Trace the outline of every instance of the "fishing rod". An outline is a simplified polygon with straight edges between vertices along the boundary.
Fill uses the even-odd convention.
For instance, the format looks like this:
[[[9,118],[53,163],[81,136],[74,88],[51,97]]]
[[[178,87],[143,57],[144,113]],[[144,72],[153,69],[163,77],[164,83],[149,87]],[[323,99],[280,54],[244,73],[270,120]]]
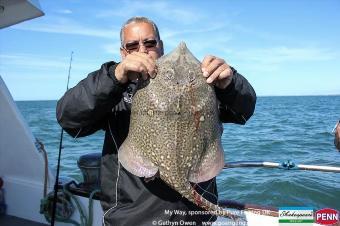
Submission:
[[[238,210],[243,210],[251,212],[255,214],[262,215],[270,216],[274,217],[278,217],[279,211],[279,209],[275,207],[269,206],[255,205],[257,204],[242,203],[232,200],[224,199],[226,200],[220,200],[218,201],[218,205],[225,208],[237,209]]]
[[[57,167],[56,178],[54,186],[54,192],[53,203],[51,221],[51,226],[54,226],[55,222],[56,209],[57,199],[58,190],[59,180],[60,163],[61,157],[61,152],[62,148],[63,136],[64,131],[62,127],[61,129],[60,139],[59,148],[58,158]],[[71,68],[73,56],[73,52],[72,50],[69,64],[68,75],[66,91],[68,91],[69,87],[69,82],[70,78]]]
[[[274,162],[256,161],[238,161],[226,163],[225,162],[224,169],[232,168],[247,167],[256,167],[271,168],[275,168],[289,170],[305,170],[316,171],[329,172],[340,173],[340,167],[332,166],[309,165],[301,164],[296,164],[292,161],[288,160],[281,163]]]

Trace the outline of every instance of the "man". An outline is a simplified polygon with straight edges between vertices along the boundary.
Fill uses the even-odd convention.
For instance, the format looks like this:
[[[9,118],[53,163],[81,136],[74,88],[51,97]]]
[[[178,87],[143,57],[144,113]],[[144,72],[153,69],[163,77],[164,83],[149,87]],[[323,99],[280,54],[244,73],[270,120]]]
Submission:
[[[335,130],[335,131],[334,143],[336,147],[340,152],[340,120],[339,120],[334,130]]]
[[[83,80],[73,88],[66,92],[57,105],[57,119],[61,126],[73,137],[87,136],[100,129],[106,130],[102,155],[101,170],[101,189],[103,197],[101,202],[104,212],[105,225],[141,225],[145,226],[156,225],[169,225],[168,222],[187,222],[197,225],[201,225],[203,221],[213,221],[217,218],[208,214],[181,214],[173,212],[174,210],[193,211],[202,209],[182,197],[158,178],[147,182],[143,178],[139,178],[126,171],[117,161],[117,150],[128,134],[131,104],[131,98],[136,90],[136,78],[143,79],[153,78],[158,75],[155,65],[155,60],[163,55],[163,44],[157,26],[149,19],[142,17],[132,17],[121,28],[121,46],[120,51],[122,59],[120,63],[110,62],[103,64],[99,70],[91,73]],[[217,97],[219,101],[220,119],[224,122],[230,122],[244,124],[252,115],[255,107],[256,95],[248,81],[239,74],[222,59],[214,56],[206,56],[202,63],[203,76],[207,79],[207,83],[214,85]],[[212,203],[217,203],[217,191],[215,178],[206,182],[199,183],[196,190]]]

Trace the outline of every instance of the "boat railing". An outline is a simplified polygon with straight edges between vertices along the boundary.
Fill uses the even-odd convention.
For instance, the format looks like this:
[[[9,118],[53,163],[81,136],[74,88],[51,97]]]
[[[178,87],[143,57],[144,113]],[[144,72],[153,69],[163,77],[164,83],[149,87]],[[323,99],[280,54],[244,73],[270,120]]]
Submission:
[[[258,161],[238,161],[225,163],[224,168],[225,169],[234,168],[253,167],[274,168],[282,169],[287,170],[301,170],[318,171],[327,172],[340,173],[340,167],[334,166],[313,165],[300,164],[296,164],[296,163],[290,160],[286,160],[288,161],[284,161],[281,163],[276,162]]]

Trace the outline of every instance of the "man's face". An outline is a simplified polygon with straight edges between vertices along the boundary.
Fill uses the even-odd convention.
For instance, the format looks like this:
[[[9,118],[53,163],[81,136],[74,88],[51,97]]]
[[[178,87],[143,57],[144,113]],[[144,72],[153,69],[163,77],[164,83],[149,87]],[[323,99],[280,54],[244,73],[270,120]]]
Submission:
[[[163,55],[163,46],[162,41],[158,40],[156,35],[151,24],[142,22],[140,23],[132,23],[127,25],[123,31],[123,48],[120,50],[122,58],[123,59],[129,54],[135,51],[146,53],[150,56],[155,60],[159,58],[159,57]],[[157,44],[155,46],[153,41],[157,41]]]

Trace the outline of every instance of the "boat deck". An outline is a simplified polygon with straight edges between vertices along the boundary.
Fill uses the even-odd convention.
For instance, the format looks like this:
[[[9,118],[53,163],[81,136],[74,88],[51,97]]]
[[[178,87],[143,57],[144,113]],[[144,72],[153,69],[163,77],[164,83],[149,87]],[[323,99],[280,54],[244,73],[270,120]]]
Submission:
[[[39,223],[37,222],[31,221],[24,219],[12,216],[6,215],[0,215],[0,225],[3,226],[49,226],[46,224]]]

